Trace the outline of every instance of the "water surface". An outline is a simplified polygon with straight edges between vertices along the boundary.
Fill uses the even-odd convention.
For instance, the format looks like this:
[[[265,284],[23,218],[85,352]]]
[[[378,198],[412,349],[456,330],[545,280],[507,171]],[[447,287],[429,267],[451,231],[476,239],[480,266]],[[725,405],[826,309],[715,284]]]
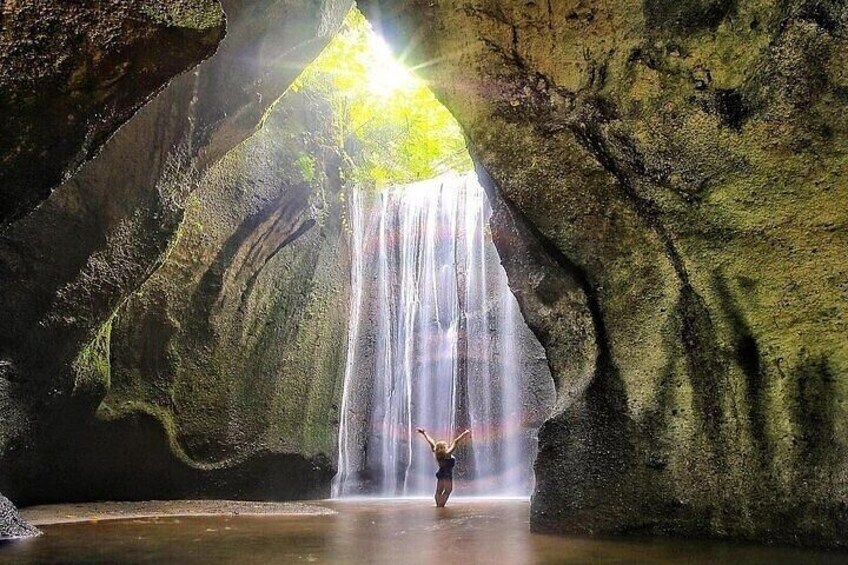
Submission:
[[[429,500],[383,500],[337,501],[321,503],[338,511],[335,515],[318,516],[174,518],[108,521],[45,526],[43,537],[0,547],[0,563],[163,563],[204,564],[229,563],[252,564],[299,563],[435,565],[457,564],[581,564],[585,563],[706,564],[741,563],[771,565],[813,563],[826,565],[846,562],[847,554],[707,542],[678,542],[665,540],[603,541],[530,534],[528,523],[529,502],[520,500],[452,500],[446,509],[435,509]]]

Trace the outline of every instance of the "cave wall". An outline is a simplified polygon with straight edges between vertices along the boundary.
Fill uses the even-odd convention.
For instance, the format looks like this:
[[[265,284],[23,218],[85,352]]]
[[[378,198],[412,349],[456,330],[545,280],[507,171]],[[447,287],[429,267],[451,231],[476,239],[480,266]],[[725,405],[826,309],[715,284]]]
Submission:
[[[99,150],[105,140],[155,92],[173,77],[213,54],[224,34],[225,18],[219,2],[112,0],[96,3],[54,2],[47,0],[9,0],[0,5],[0,120],[5,126],[0,142],[0,227],[29,212],[49,195],[52,190]]]
[[[333,35],[350,7],[350,1],[286,0],[250,1],[228,0],[221,3],[227,15],[227,34],[212,57],[190,72],[177,76],[112,136],[99,153],[37,207],[4,226],[0,239],[0,377],[0,490],[17,503],[86,496],[85,482],[77,480],[78,494],[38,483],[45,477],[69,477],[73,465],[55,456],[55,447],[73,445],[69,430],[89,422],[110,384],[105,368],[112,317],[118,308],[158,269],[180,230],[189,198],[210,166],[253,133],[268,108]],[[48,152],[44,165],[63,171],[69,166],[58,152],[53,163]],[[102,458],[118,458],[113,446],[103,441]],[[138,415],[139,427],[156,430],[155,422]],[[74,51],[74,42],[57,47],[56,55]],[[11,46],[26,45],[28,40],[11,37]],[[4,23],[15,6],[4,4]],[[3,171],[15,175],[17,170],[8,164]],[[58,19],[70,27],[72,20]]]
[[[848,432],[846,428],[848,303],[845,255],[848,185],[845,181],[848,85],[845,57],[848,9],[843,2],[792,0],[685,1],[649,0],[598,3],[582,0],[433,2],[364,0],[360,7],[428,81],[462,125],[497,208],[492,227],[512,284],[528,320],[546,348],[560,395],[556,412],[541,432],[531,527],[544,532],[689,534],[825,545],[844,545],[848,487]]]
[[[541,431],[532,524],[537,531],[593,533],[676,533],[830,545],[846,544],[846,315],[846,113],[848,70],[844,56],[848,8],[837,0],[627,0],[608,4],[579,0],[454,2],[365,0],[360,5],[394,45],[407,51],[463,126],[495,206],[492,230],[525,316],[546,349],[560,395],[555,413]],[[227,219],[192,226],[211,167],[251,134],[269,106],[332,35],[350,2],[224,0],[228,34],[209,61],[173,80],[107,142],[97,156],[51,193],[51,188],[88,157],[167,76],[194,64],[213,50],[223,27],[216,3],[202,3],[201,19],[163,11],[141,12],[142,2],[116,2],[128,9],[100,19],[95,7],[61,3],[28,19],[20,1],[3,4],[3,81],[42,55],[78,54],[44,76],[51,85],[85,83],[82,107],[68,101],[81,89],[36,92],[23,81],[3,90],[3,115],[21,104],[26,111],[10,117],[12,151],[3,146],[3,175],[25,181],[4,183],[0,267],[0,489],[21,502],[120,492],[126,476],[150,476],[135,493],[170,492],[247,493],[254,471],[232,473],[220,455],[232,448],[265,474],[287,453],[298,474],[314,472],[313,457],[333,441],[325,424],[278,430],[253,417],[297,413],[270,383],[234,374],[272,375],[315,399],[313,417],[327,409],[327,375],[313,388],[284,380],[325,350],[310,341],[326,329],[320,320],[284,340],[305,356],[270,367],[252,367],[243,329],[256,321],[276,282],[263,279],[242,296],[251,275],[275,271],[297,291],[280,310],[317,300],[321,279],[276,264],[325,257],[314,198],[299,192],[295,176],[282,188],[292,204],[264,231],[238,230],[268,209],[244,196]],[[80,24],[96,40],[102,24],[106,55],[88,62],[76,39],[35,29],[41,20],[71,30],[81,13],[90,19]],[[181,353],[199,344],[196,331],[235,354],[226,359],[205,351],[194,368]],[[178,233],[201,244],[208,228],[210,241],[225,244],[213,260],[208,246],[194,258],[173,241]],[[115,424],[75,454],[67,449],[97,425],[94,410],[107,397],[99,416]],[[181,47],[154,73],[146,62],[150,44]],[[45,477],[73,477],[80,469],[104,471],[90,479],[45,487]],[[175,280],[155,278],[114,318],[114,314],[164,262]],[[251,389],[275,392],[258,407],[237,399]],[[225,431],[222,416],[189,399],[204,398],[238,424]],[[171,299],[179,287],[198,299],[180,306]],[[149,456],[149,468],[127,455],[128,445]],[[141,383],[139,367],[152,369],[157,384]],[[212,433],[207,439],[194,432],[207,416]],[[172,476],[173,491],[156,490],[161,476]],[[57,139],[70,140],[54,156],[44,152]],[[170,320],[188,306],[203,316]],[[26,179],[39,156],[44,172]],[[277,254],[267,244],[284,241],[297,233]],[[266,339],[285,324],[273,317]],[[44,117],[45,132],[27,130]],[[127,37],[127,50],[107,38]],[[299,234],[311,217],[317,224]]]
[[[349,257],[343,223],[342,159],[333,144],[331,111],[320,98],[303,92],[286,94],[268,113],[260,130],[210,169],[189,201],[179,237],[160,269],[116,312],[111,331],[111,385],[97,415],[109,428],[143,415],[157,420],[164,430],[170,455],[196,471],[196,481],[181,486],[162,476],[158,487],[194,495],[219,493],[212,478],[235,475],[245,484],[234,493],[263,499],[326,497],[334,470],[339,396],[343,380],[346,345]],[[251,462],[262,456],[268,464],[251,477]]]

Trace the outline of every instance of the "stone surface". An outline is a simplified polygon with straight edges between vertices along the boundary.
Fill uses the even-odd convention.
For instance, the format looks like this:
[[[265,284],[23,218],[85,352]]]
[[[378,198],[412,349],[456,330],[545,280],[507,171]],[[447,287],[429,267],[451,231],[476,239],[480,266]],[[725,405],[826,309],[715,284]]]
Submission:
[[[0,8],[0,120],[5,125],[0,148],[0,227],[24,215],[48,196],[52,190],[99,150],[105,140],[155,92],[177,74],[193,66],[213,53],[224,34],[225,20],[219,2],[112,0],[97,3],[53,2],[46,0],[7,0]]]
[[[109,386],[108,344],[111,318],[124,301],[160,266],[182,224],[188,198],[211,165],[254,132],[266,110],[335,33],[350,5],[348,1],[273,0],[253,2],[223,1],[229,31],[214,56],[190,73],[178,76],[114,135],[95,159],[88,162],[74,177],[58,188],[37,209],[5,227],[0,239],[0,349],[0,488],[18,503],[33,502],[48,495],[62,496],[62,488],[40,488],[35,475],[46,475],[70,482],[68,473],[56,472],[52,449],[73,445],[75,426],[87,426]],[[156,443],[167,432],[150,416],[138,415],[129,429],[140,442]],[[120,460],[128,453],[118,441],[93,453],[83,450],[68,456],[77,463]],[[192,484],[195,471],[175,469],[182,465],[164,456],[150,466],[160,473],[171,473],[175,483]],[[235,486],[218,476],[218,489],[248,492],[253,482],[234,475]],[[108,483],[76,482],[82,491],[108,492]],[[100,440],[105,445],[125,432],[117,426]],[[263,456],[258,454],[247,467],[267,465]],[[296,468],[312,468],[311,461],[292,462]]]
[[[463,126],[500,211],[492,221],[506,267],[530,323],[547,350],[560,393],[557,411],[541,432],[532,526],[545,532],[690,534],[826,545],[848,544],[844,528],[848,515],[848,430],[844,427],[848,357],[848,299],[844,250],[848,237],[846,164],[848,81],[844,57],[848,9],[843,2],[739,0],[735,2],[648,0],[599,3],[580,0],[435,2],[367,0],[360,5],[399,52],[405,52]]]
[[[0,541],[32,537],[42,534],[37,528],[31,525],[21,517],[14,505],[4,496],[0,495]]]
[[[285,96],[267,115],[261,130],[227,155],[207,173],[188,204],[180,235],[163,265],[115,315],[111,337],[111,387],[97,414],[109,427],[142,413],[158,420],[166,432],[169,450],[187,465],[208,473],[210,477],[260,454],[276,465],[268,474],[284,476],[290,484],[284,491],[289,498],[328,497],[338,424],[338,399],[343,379],[346,344],[349,255],[343,230],[341,160],[333,148],[330,112],[319,99],[300,93]],[[312,473],[292,472],[295,458],[312,465]],[[213,487],[200,478],[188,488],[195,493]],[[283,493],[269,489],[261,498],[279,498]],[[169,489],[169,477],[162,476],[158,484]]]
[[[542,430],[531,526],[544,532],[686,534],[836,546],[848,544],[848,434],[845,413],[848,340],[846,133],[848,8],[838,0],[624,0],[620,2],[485,0],[463,2],[363,0],[360,5],[397,48],[406,52],[463,125],[495,207],[492,229],[526,318],[546,349],[560,395],[555,412]],[[177,232],[200,245],[206,236],[197,185],[218,177],[209,194],[223,194],[228,172],[212,166],[251,134],[267,109],[332,34],[350,3],[342,0],[223,1],[229,32],[214,57],[175,80],[119,130],[98,156],[25,216],[59,178],[87,157],[87,139],[97,146],[165,75],[123,99],[101,129],[38,132],[22,154],[36,156],[53,133],[69,140],[42,179],[10,207],[0,244],[0,488],[17,500],[198,495],[303,496],[325,490],[330,466],[320,455],[333,441],[330,373],[320,372],[314,387],[302,377],[339,344],[315,345],[334,316],[304,320],[297,334],[285,338],[297,355],[254,366],[251,352],[272,342],[242,340],[242,324],[271,322],[256,334],[270,340],[287,319],[257,314],[279,288],[280,312],[311,315],[310,304],[323,305],[309,259],[329,261],[336,250],[321,246],[318,205],[291,183],[280,193],[291,206],[273,209],[245,197],[215,223],[197,261],[174,241]],[[7,14],[21,2],[5,2],[2,25],[28,61],[27,19],[20,28]],[[213,25],[190,41],[203,44],[221,31]],[[63,94],[32,105],[63,109]],[[88,117],[111,103],[109,96],[80,112]],[[41,120],[35,109],[12,132]],[[20,174],[33,161],[25,159],[3,173]],[[284,289],[261,276],[283,272]],[[179,289],[192,291],[192,301],[172,300]],[[63,4],[55,14],[92,10]],[[80,77],[101,77],[121,61]],[[175,73],[203,55],[175,62]],[[172,280],[152,276],[163,263]],[[198,350],[209,342],[229,355]],[[49,80],[68,81],[64,66]],[[140,31],[161,16],[146,14]],[[273,376],[240,381],[239,374]],[[114,314],[150,278],[115,319]]]

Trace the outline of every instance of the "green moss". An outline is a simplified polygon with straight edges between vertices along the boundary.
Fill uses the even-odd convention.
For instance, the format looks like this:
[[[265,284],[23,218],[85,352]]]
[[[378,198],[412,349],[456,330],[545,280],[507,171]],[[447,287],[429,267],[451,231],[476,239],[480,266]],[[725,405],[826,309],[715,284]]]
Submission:
[[[737,0],[645,0],[644,5],[645,18],[649,29],[673,33],[685,33],[703,29],[714,29],[737,8]]]
[[[162,267],[124,307],[116,327],[114,384],[102,412],[104,417],[121,418],[144,412],[161,421],[169,436],[169,449],[194,466],[215,466],[258,452],[329,456],[335,449],[337,388],[344,368],[347,284],[345,245],[341,225],[342,206],[333,169],[339,167],[325,99],[293,90],[276,102],[265,116],[261,128],[211,168],[187,202],[184,220]]]
[[[112,326],[112,319],[103,325],[92,342],[79,353],[73,364],[73,368],[75,376],[73,394],[74,396],[97,405],[109,389],[111,382],[110,346]]]
[[[296,161],[296,163],[299,168],[304,179],[309,182],[313,182],[316,177],[316,161],[312,156],[304,154],[299,156]]]
[[[143,4],[142,9],[143,13],[155,21],[168,26],[200,30],[222,27],[225,23],[224,14],[219,2],[211,0],[188,1],[184,0],[163,1]]]
[[[179,436],[174,418],[171,412],[161,407],[144,402],[136,401],[127,401],[117,404],[105,402],[97,409],[96,418],[102,422],[116,422],[130,417],[137,414],[145,414],[154,418],[162,424],[166,434],[170,451],[181,461],[190,467],[201,469],[212,469],[223,465],[209,465],[192,459],[185,451],[179,440]]]
[[[846,463],[848,382],[848,311],[845,258],[848,242],[845,77],[844,5],[834,1],[624,0],[605,3],[499,3],[498,10],[472,9],[463,12],[437,6],[425,14],[393,9],[389,24],[399,46],[416,36],[413,57],[465,128],[481,164],[506,200],[564,255],[585,270],[606,324],[610,353],[627,391],[628,416],[635,422],[627,440],[647,454],[627,477],[625,496],[611,495],[585,512],[574,512],[614,472],[580,449],[592,434],[574,436],[593,424],[593,415],[578,413],[590,393],[571,389],[561,403],[575,408],[549,427],[569,424],[547,435],[534,509],[544,508],[545,516],[534,515],[533,524],[564,530],[622,531],[626,528],[797,541],[801,530],[827,543],[845,542],[833,533],[844,518],[845,483],[835,483]],[[554,302],[535,307],[529,315],[543,321],[550,363],[562,380],[573,358],[568,331],[575,312]],[[506,266],[512,281],[525,281],[526,263]],[[394,3],[371,0],[359,4],[376,14]],[[660,461],[647,474],[643,462]]]

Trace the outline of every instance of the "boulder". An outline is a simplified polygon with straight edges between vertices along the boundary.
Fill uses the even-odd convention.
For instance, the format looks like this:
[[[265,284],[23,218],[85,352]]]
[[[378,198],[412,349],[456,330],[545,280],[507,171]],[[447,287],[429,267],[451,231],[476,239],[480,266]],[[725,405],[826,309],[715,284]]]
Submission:
[[[28,523],[22,518],[13,504],[5,496],[0,495],[0,542],[17,539],[33,537],[41,535],[41,531]]]

